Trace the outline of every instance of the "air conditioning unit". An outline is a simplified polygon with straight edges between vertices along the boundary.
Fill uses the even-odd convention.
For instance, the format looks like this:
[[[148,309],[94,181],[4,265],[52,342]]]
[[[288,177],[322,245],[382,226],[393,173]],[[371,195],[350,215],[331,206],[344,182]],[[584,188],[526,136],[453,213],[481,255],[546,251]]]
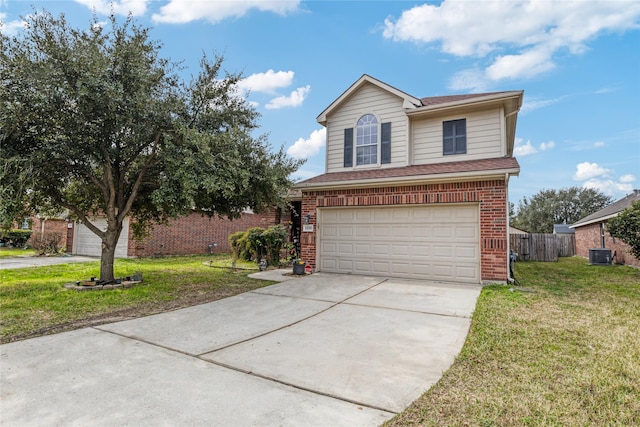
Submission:
[[[612,254],[610,249],[598,248],[594,249],[589,249],[589,265],[611,265],[612,261]]]

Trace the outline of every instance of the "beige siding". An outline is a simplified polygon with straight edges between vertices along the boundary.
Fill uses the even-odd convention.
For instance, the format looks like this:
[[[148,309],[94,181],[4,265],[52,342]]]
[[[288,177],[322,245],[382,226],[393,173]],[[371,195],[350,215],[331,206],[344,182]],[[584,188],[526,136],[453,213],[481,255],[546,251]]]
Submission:
[[[371,84],[366,84],[332,114],[327,120],[327,172],[337,172],[346,170],[343,166],[344,129],[353,128],[360,117],[365,114],[375,114],[380,123],[392,121],[391,150],[391,163],[379,167],[392,167],[405,166],[407,162],[407,119],[403,109],[401,99]]]
[[[499,108],[475,112],[468,112],[419,120],[415,120],[412,124],[412,131],[414,144],[412,164],[424,164],[437,163],[445,161],[458,161],[500,157],[504,155],[502,151],[501,112]],[[467,154],[443,156],[442,121],[461,119],[466,118],[467,128]]]

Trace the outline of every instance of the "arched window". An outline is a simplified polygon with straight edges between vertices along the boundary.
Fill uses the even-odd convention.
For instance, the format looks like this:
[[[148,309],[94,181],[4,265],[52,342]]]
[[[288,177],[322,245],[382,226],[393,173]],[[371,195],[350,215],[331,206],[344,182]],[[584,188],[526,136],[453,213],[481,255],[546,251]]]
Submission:
[[[356,165],[364,165],[375,164],[377,163],[378,145],[378,123],[375,116],[371,114],[366,114],[358,120],[356,128]]]

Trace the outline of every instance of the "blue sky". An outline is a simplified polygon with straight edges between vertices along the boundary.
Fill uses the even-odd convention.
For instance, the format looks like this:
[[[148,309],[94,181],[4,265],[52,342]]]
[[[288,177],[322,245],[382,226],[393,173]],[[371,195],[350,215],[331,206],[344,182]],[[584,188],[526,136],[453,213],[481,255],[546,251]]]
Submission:
[[[225,55],[225,69],[245,75],[241,88],[250,90],[249,99],[261,114],[261,133],[267,133],[274,149],[284,146],[290,155],[308,159],[295,178],[303,179],[324,173],[325,153],[324,129],[316,122],[317,115],[364,73],[417,97],[506,90],[525,90],[524,104],[518,119],[516,151],[522,174],[510,181],[510,200],[514,203],[543,189],[557,189],[572,186],[594,187],[616,199],[640,187],[640,1],[451,1],[434,2],[400,1],[263,1],[124,0],[112,2],[100,0],[32,1],[0,0],[1,31],[10,35],[21,31],[21,17],[32,12],[31,5],[57,14],[64,12],[74,26],[88,28],[94,9],[100,19],[113,10],[123,16],[131,12],[139,24],[152,28],[151,37],[163,43],[162,56],[183,62],[185,78],[198,73],[198,62],[203,53]]]

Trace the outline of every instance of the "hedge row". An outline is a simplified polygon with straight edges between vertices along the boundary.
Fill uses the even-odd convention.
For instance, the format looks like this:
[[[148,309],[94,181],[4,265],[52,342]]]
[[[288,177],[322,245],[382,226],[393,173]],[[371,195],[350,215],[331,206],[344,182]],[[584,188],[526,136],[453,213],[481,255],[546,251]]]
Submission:
[[[31,236],[33,230],[13,229],[7,230],[0,230],[0,242],[5,246],[11,246],[20,248],[24,247],[27,242]]]

